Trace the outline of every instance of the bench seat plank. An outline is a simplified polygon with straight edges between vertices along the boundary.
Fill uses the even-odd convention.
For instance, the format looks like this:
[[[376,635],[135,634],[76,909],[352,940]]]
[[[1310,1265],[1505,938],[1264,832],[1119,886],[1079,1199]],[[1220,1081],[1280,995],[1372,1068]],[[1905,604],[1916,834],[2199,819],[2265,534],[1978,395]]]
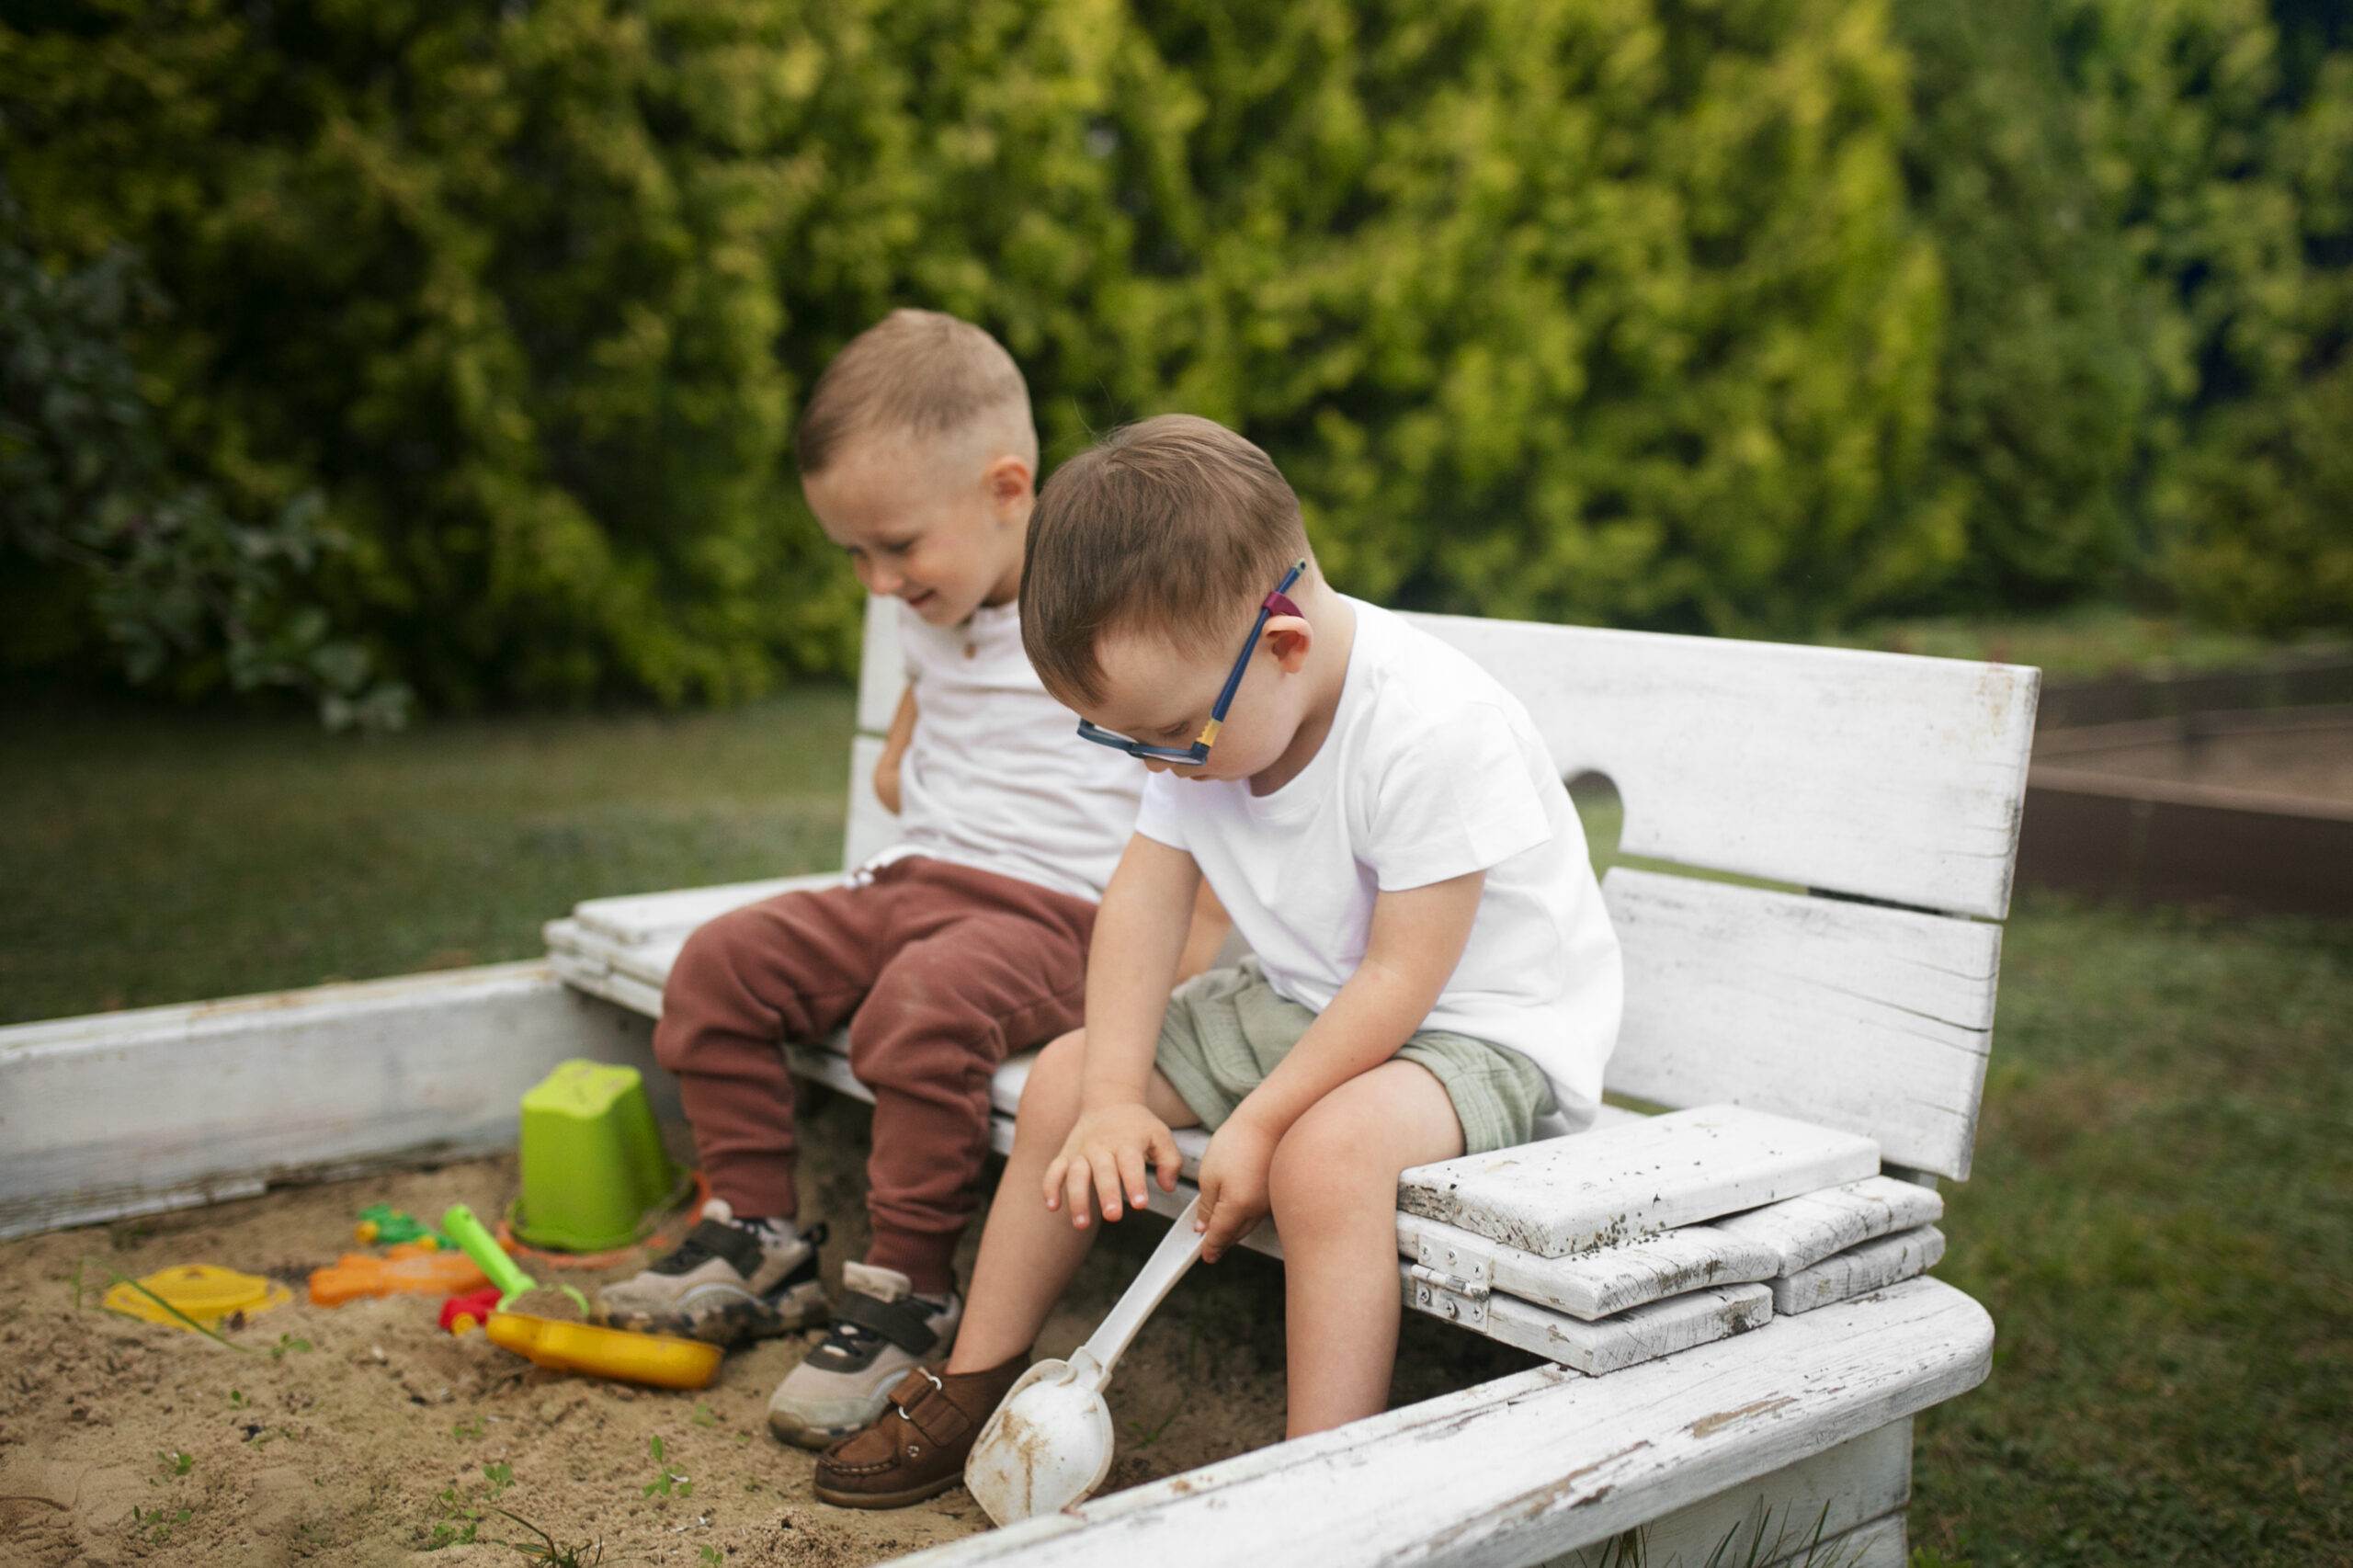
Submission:
[[[1780,1256],[1769,1247],[1704,1224],[1688,1226],[1631,1243],[1563,1257],[1544,1257],[1419,1214],[1400,1212],[1396,1225],[1401,1254],[1447,1274],[1490,1282],[1494,1290],[1587,1322],[1703,1287],[1764,1281],[1783,1271]]]
[[[1640,1305],[1599,1322],[1584,1322],[1500,1293],[1489,1295],[1477,1331],[1490,1337],[1596,1378],[1765,1327],[1773,1318],[1773,1294],[1764,1284],[1745,1284],[1704,1289]],[[1417,1285],[1410,1302],[1430,1315],[1451,1316],[1434,1297],[1424,1302],[1428,1287]]]
[[[1731,1101],[1872,1136],[1888,1161],[1961,1180],[1968,1173],[1994,1015],[2001,931],[1997,926],[1617,867],[1606,877],[1603,894],[1624,952],[1626,1004],[1619,1042],[1606,1071],[1607,1086],[1620,1094],[1673,1107]]]
[[[1613,1552],[1608,1544],[1560,1554],[1539,1568],[1631,1568],[1634,1562],[1694,1568],[1712,1562],[1722,1565],[1772,1564],[1803,1558],[1818,1538],[1823,1550],[1814,1555],[1819,1568],[1849,1568],[1848,1553],[1829,1551],[1830,1543],[1862,1527],[1877,1524],[1904,1508],[1911,1493],[1911,1421],[1905,1418],[1666,1516],[1639,1528],[1642,1553]]]
[[[1779,1260],[1773,1275],[1793,1275],[1861,1243],[1935,1221],[1943,1215],[1943,1199],[1932,1189],[1895,1177],[1877,1176],[1843,1186],[1828,1188],[1714,1221],[1714,1228],[1768,1248]]]
[[[1942,1232],[1931,1224],[1862,1244],[1788,1276],[1774,1278],[1769,1284],[1777,1312],[1796,1315],[1887,1287],[1925,1273],[1941,1260],[1947,1243]]]
[[[1989,1367],[1993,1324],[1976,1301],[1925,1278],[1602,1379],[1545,1367],[1108,1496],[904,1560],[928,1568],[1017,1562],[1030,1568],[1118,1562],[1124,1568],[1199,1568],[1201,1563],[1316,1563],[1321,1568],[1509,1568],[1597,1542],[1908,1416],[1978,1384]]]
[[[1706,1106],[1609,1128],[1408,1169],[1400,1178],[1400,1207],[1548,1258],[1587,1252],[1878,1173],[1879,1151],[1871,1140],[1740,1107]]]

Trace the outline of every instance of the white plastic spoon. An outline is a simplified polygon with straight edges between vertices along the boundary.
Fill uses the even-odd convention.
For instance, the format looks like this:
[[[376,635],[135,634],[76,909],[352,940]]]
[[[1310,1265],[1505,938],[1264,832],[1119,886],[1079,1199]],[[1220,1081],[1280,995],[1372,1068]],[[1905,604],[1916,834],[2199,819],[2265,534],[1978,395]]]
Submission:
[[[1193,1229],[1198,1199],[1185,1207],[1130,1288],[1091,1336],[1067,1360],[1049,1359],[1031,1366],[1013,1386],[983,1428],[966,1463],[965,1483],[998,1526],[1062,1509],[1090,1495],[1107,1477],[1114,1454],[1115,1437],[1111,1417],[1101,1392],[1119,1359],[1148,1317],[1199,1256],[1204,1238]]]

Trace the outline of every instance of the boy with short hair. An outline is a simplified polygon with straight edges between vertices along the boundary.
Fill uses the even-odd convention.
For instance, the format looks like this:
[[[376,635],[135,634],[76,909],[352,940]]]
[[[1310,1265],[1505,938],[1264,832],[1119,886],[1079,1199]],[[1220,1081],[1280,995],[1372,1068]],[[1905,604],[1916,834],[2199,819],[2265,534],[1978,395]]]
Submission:
[[[1215,1259],[1272,1211],[1285,1245],[1290,1435],[1327,1428],[1385,1408],[1400,1312],[1394,1217],[1397,1175],[1406,1168],[1590,1122],[1621,1009],[1620,960],[1572,805],[1528,713],[1501,685],[1463,654],[1381,609],[1332,591],[1315,570],[1295,495],[1261,450],[1210,421],[1172,415],[1127,428],[1057,472],[1034,517],[1021,597],[1025,644],[1048,689],[1079,712],[1088,738],[1141,758],[1149,771],[1140,819],[1097,915],[1083,1031],[1058,1039],[1032,1070],[975,1270],[971,1310],[945,1377],[910,1376],[876,1423],[820,1459],[817,1494],[837,1505],[899,1506],[954,1485],[978,1429],[1025,1365],[1031,1342],[1103,1221],[1145,1204],[1147,1166],[1173,1191],[1179,1167],[1170,1126],[1199,1123],[1215,1132],[1199,1171],[1204,1258]],[[1198,881],[1207,880],[1256,957],[1170,992]]]
[[[796,454],[809,506],[870,593],[897,597],[909,683],[874,780],[878,795],[900,815],[901,841],[834,889],[788,893],[722,915],[692,934],[669,975],[654,1041],[657,1060],[676,1073],[711,1195],[701,1221],[676,1251],[601,1294],[598,1317],[616,1325],[732,1342],[831,1321],[827,1337],[783,1381],[769,1403],[770,1426],[786,1440],[819,1448],[867,1424],[907,1369],[946,1353],[961,1316],[950,1266],[988,1148],[991,1076],[1005,1058],[1075,1026],[1095,906],[1133,823],[1140,783],[1123,759],[1076,739],[1069,712],[1047,694],[1021,651],[1017,601],[1038,450],[1024,380],[1005,350],[982,330],[945,314],[902,309],[847,345],[814,386],[796,433]],[[817,1268],[822,1230],[795,1227],[793,1092],[779,1040],[819,1039],[847,1018],[852,1071],[875,1095],[868,1206],[874,1238],[864,1260],[844,1266],[842,1300],[829,1307]]]

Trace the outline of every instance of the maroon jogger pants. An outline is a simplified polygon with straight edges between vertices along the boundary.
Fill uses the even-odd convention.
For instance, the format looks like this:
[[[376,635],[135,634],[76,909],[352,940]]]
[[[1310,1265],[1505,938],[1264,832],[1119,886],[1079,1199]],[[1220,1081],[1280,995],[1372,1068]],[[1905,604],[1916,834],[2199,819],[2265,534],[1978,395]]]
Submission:
[[[1006,1057],[1078,1027],[1082,1015],[1085,961],[1097,906],[1075,897],[982,870],[915,856],[879,869],[867,884],[788,893],[722,915],[692,933],[669,975],[654,1040],[656,1059],[679,1076],[682,1100],[711,1192],[747,1218],[795,1214],[793,1088],[780,1047],[785,1038],[815,1041],[848,1017],[851,1070],[875,1095],[868,1203],[873,1238],[867,1262],[902,1271],[924,1295],[952,1289],[951,1255],[972,1208],[988,1142],[991,1075]]]

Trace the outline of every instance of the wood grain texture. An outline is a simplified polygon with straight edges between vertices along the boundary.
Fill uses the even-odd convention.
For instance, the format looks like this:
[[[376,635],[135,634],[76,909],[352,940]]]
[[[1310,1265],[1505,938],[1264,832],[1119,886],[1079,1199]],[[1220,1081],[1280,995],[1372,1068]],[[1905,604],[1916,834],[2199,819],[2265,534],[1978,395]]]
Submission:
[[[1932,1188],[1881,1175],[1717,1220],[1714,1228],[1768,1248],[1779,1260],[1774,1275],[1792,1275],[1862,1242],[1934,1221],[1943,1215],[1943,1200]]]
[[[513,1146],[520,1094],[565,1058],[585,1057],[640,1066],[658,1107],[676,1108],[666,1075],[654,1071],[646,1026],[569,991],[542,961],[463,970],[0,1028],[0,1237],[254,1194],[267,1183],[476,1154]]]
[[[1396,1219],[1400,1255],[1447,1273],[1489,1279],[1497,1290],[1586,1321],[1597,1320],[1636,1306],[1706,1287],[1767,1280],[1782,1271],[1779,1256],[1767,1245],[1736,1238],[1708,1225],[1688,1226],[1631,1243],[1564,1257],[1544,1257],[1437,1220],[1402,1211]]]
[[[1596,770],[1614,780],[1625,806],[1621,852],[1995,919],[2006,913],[2040,673],[2031,668],[1824,648],[1417,614],[1406,619],[1466,652],[1526,703],[1563,775]]]
[[[1911,1484],[1912,1424],[1907,1417],[1653,1521],[1639,1529],[1640,1557],[1610,1552],[1607,1546],[1583,1549],[1550,1559],[1539,1568],[1630,1568],[1637,1560],[1649,1568],[1699,1568],[1711,1561],[1723,1566],[1801,1560],[1817,1540],[1824,1545],[1860,1527],[1896,1514],[1908,1503]],[[1845,1558],[1818,1552],[1816,1568],[1835,1568]]]
[[[1942,1232],[1931,1224],[1867,1242],[1769,1283],[1777,1312],[1794,1316],[1888,1287],[1932,1269],[1944,1255],[1946,1241]]]
[[[1877,1173],[1879,1150],[1870,1139],[1742,1107],[1715,1104],[1597,1131],[1410,1169],[1400,1177],[1399,1206],[1407,1212],[1439,1220],[1540,1256],[1556,1257],[1617,1244]]]
[[[1874,1138],[1889,1161],[1961,1179],[1968,1174],[1994,1014],[2001,930],[1991,925],[1622,869],[1608,872],[1603,892],[1624,952],[1627,999],[1620,1040],[1605,1074],[1612,1091],[1673,1107],[1727,1101],[1786,1114]]]
[[[903,1561],[925,1568],[1017,1562],[1029,1568],[1118,1562],[1121,1568],[1201,1568],[1201,1564],[1316,1564],[1320,1568],[1514,1568],[1608,1538],[1786,1467],[1974,1387],[1988,1369],[1993,1329],[1982,1308],[1961,1293],[1926,1278],[1608,1377],[1586,1379],[1560,1368],[1540,1369],[1076,1506],[1063,1513],[944,1546]]]
[[[1480,1333],[1592,1377],[1600,1377],[1765,1327],[1773,1320],[1773,1293],[1764,1285],[1745,1284],[1705,1289],[1638,1306],[1599,1322],[1585,1322],[1499,1293],[1489,1296]],[[1449,1315],[1425,1285],[1409,1297],[1409,1303],[1433,1315]]]

